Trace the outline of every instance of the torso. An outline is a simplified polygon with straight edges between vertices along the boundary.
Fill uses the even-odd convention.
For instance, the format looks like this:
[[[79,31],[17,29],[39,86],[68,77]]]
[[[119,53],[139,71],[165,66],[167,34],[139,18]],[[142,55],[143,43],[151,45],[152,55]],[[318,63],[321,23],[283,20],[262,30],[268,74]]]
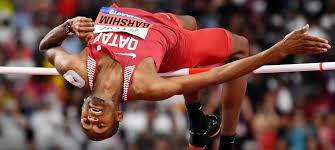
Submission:
[[[178,30],[182,30],[172,23],[163,20],[146,11],[129,8],[113,8],[113,12],[122,12],[121,15],[115,15],[107,14],[103,16],[102,12],[112,12],[107,8],[103,8],[96,21],[99,26],[98,31],[89,42],[86,49],[88,54],[87,59],[87,70],[90,89],[92,91],[94,90],[95,80],[99,71],[97,66],[102,55],[107,55],[117,63],[120,65],[122,80],[122,102],[129,100],[141,98],[136,93],[136,89],[142,85],[132,87],[133,79],[140,81],[142,74],[148,74],[153,73],[157,74],[158,71],[170,71],[178,69],[178,64],[184,60],[177,56],[182,56],[182,50],[175,50],[180,46],[178,41],[180,38]],[[140,28],[142,32],[130,32]],[[146,34],[144,28],[149,28]],[[134,77],[134,73],[141,74]],[[131,12],[131,16],[127,17]],[[133,24],[133,21],[138,21]]]
[[[122,87],[123,89],[123,72],[122,68],[120,64],[109,57],[109,55],[103,54],[104,59],[100,59],[97,65],[98,72],[95,77],[95,85],[99,85],[93,87],[93,90],[89,90],[89,85],[86,90],[92,91],[92,94],[96,94],[101,95],[101,93],[108,92],[108,95],[116,98],[122,98],[123,92]],[[141,61],[134,72],[133,80],[133,84],[129,87],[127,101],[138,100],[144,100],[143,96],[136,91],[142,90],[149,83],[147,79],[152,78],[157,71],[155,65],[153,58],[146,58]]]

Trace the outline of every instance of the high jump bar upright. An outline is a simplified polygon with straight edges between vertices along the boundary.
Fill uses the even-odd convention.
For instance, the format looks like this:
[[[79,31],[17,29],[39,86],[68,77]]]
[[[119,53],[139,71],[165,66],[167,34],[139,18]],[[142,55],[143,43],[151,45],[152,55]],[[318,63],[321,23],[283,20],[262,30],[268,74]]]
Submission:
[[[335,62],[325,62],[323,63],[312,63],[296,64],[274,65],[266,65],[259,68],[252,72],[257,74],[272,73],[280,73],[310,71],[335,70]],[[0,74],[16,74],[37,75],[59,75],[59,74],[55,68],[32,67],[16,67],[0,66]],[[202,72],[210,70],[210,68],[185,68],[180,70],[164,73],[160,73],[161,76],[180,76],[193,74]]]

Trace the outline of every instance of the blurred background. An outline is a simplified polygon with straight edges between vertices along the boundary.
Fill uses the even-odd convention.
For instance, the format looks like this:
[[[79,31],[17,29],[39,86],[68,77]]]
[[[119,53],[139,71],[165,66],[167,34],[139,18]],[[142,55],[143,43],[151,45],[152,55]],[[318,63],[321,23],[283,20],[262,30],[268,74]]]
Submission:
[[[0,75],[0,150],[42,149],[55,150],[61,149],[68,150],[90,149],[105,150],[179,150],[187,149],[188,123],[185,112],[183,97],[176,96],[160,103],[134,102],[124,105],[125,117],[118,134],[112,138],[101,142],[93,142],[87,139],[81,130],[79,119],[81,102],[87,94],[68,84],[61,77],[41,76]],[[335,83],[335,74],[331,71],[319,72],[294,73],[284,74],[250,75],[247,94],[243,105],[240,122],[237,130],[238,142],[236,150],[335,150],[335,112],[334,105]],[[134,7],[156,12],[161,11],[192,15],[198,20],[199,27],[223,27],[235,33],[243,35],[250,40],[252,54],[257,53],[268,48],[282,38],[290,31],[307,23],[311,26],[311,34],[322,36],[334,43],[335,21],[335,0],[162,0],[121,0],[116,3],[121,6]],[[70,18],[78,15],[95,18],[100,7],[109,5],[113,2],[106,0],[0,0],[0,66],[38,66],[51,67],[38,52],[38,44],[42,37],[50,30]],[[220,93],[221,87],[215,86],[202,90],[202,98],[206,113],[211,114],[219,114]],[[278,63],[298,63],[328,61],[335,61],[334,50],[330,50],[327,54],[311,56],[290,57]],[[85,45],[75,37],[70,37],[62,45],[72,53],[78,53]],[[216,139],[208,149],[217,150],[218,141]]]

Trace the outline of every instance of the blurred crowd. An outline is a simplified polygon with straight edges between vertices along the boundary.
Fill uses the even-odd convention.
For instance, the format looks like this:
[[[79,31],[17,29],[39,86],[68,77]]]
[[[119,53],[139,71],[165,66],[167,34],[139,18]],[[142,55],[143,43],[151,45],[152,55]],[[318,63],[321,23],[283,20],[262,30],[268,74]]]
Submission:
[[[188,125],[182,96],[176,96],[162,102],[134,102],[124,105],[125,118],[117,135],[110,139],[99,142],[93,142],[87,139],[81,130],[80,121],[81,106],[83,99],[87,94],[68,84],[61,77],[49,76],[0,75],[0,149],[9,150],[33,149],[68,150],[84,149],[113,150],[176,150],[187,149]],[[320,72],[250,75],[247,93],[242,107],[241,118],[236,133],[238,138],[236,150],[335,150],[335,111],[334,107],[335,81],[335,75],[333,71]],[[233,32],[247,37],[251,46],[251,52],[255,54],[268,48],[285,36],[288,32],[305,24],[310,23],[310,34],[318,35],[327,38],[331,43],[335,43],[335,0],[168,0],[120,0],[115,2],[121,6],[134,7],[156,12],[160,11],[191,15],[196,17],[200,28],[217,27],[223,27]],[[20,66],[29,67],[36,66],[51,67],[38,52],[38,44],[42,37],[51,29],[68,19],[79,15],[94,18],[101,6],[111,5],[112,1],[104,0],[0,0],[0,66]],[[200,91],[206,114],[220,114],[220,108],[221,86],[213,86]],[[330,50],[327,54],[311,56],[292,56],[276,63],[299,63],[331,61],[335,60],[334,50]],[[66,40],[62,45],[71,53],[77,53],[83,48],[84,44],[74,36]],[[217,149],[219,140],[215,140],[208,149]]]

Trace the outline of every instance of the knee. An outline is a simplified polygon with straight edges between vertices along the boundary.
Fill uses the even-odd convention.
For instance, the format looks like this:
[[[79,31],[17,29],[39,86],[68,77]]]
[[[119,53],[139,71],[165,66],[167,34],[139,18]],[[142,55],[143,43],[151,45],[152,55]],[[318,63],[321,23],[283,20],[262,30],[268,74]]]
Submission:
[[[193,30],[197,30],[198,27],[196,19],[192,16],[186,15],[182,16],[178,16],[178,18],[181,22],[183,26],[184,29],[185,27],[185,29],[193,31]]]
[[[241,59],[245,58],[250,56],[250,47],[248,39],[242,36],[236,36],[235,34],[235,38],[233,40],[233,52],[230,59],[229,60],[230,62]]]
[[[198,29],[198,25],[196,19],[192,16],[185,16],[187,19],[189,23],[190,29],[193,30],[197,30]]]

